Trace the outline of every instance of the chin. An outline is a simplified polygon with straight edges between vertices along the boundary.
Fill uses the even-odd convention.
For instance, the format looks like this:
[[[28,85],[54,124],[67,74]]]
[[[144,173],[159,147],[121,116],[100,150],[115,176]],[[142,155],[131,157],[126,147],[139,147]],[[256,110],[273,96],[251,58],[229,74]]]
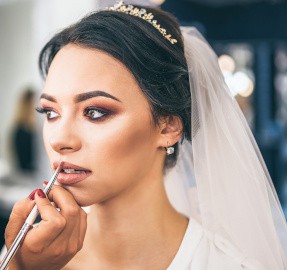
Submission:
[[[80,196],[75,196],[74,195],[75,194],[71,194],[74,196],[76,203],[77,201],[77,204],[81,207],[88,207],[93,205],[97,203],[93,197],[93,199],[89,198],[87,197],[89,196],[85,196],[81,194]]]
[[[69,191],[72,196],[73,196],[77,204],[81,207],[88,207],[93,205],[96,204],[102,203],[108,199],[106,197],[104,198],[95,194],[86,193],[83,189],[76,189],[71,186],[65,186],[64,188],[68,191]]]
[[[103,206],[108,204],[121,195],[124,190],[124,188],[118,189],[114,188],[113,190],[109,185],[95,184],[95,183],[92,185],[77,185],[79,184],[73,185],[62,185],[63,188],[70,192],[70,193],[74,198],[77,204],[82,207],[86,207],[91,206],[96,204],[101,205]]]

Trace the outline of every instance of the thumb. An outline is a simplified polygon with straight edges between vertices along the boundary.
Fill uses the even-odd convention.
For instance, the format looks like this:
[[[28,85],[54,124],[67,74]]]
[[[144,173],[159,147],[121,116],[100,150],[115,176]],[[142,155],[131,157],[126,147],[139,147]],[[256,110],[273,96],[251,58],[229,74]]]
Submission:
[[[57,211],[48,198],[47,198],[45,193],[40,189],[39,188],[35,194],[35,201],[37,206],[42,220],[45,221],[49,221],[53,215],[55,211]]]
[[[5,241],[8,249],[16,237],[19,231],[23,225],[25,221],[33,207],[34,207],[35,203],[31,198],[35,191],[33,191],[29,196],[29,197],[20,201],[16,202],[14,206],[13,207],[8,223],[5,230]]]

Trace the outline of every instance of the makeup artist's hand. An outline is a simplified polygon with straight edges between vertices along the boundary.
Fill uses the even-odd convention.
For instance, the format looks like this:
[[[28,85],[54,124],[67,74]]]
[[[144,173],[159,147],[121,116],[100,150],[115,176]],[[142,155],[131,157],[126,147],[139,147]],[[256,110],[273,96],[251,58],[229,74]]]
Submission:
[[[12,211],[9,222],[6,228],[5,235],[6,246],[9,248],[36,202],[42,219],[36,227],[31,228],[11,263],[9,267],[10,270],[56,270],[60,269],[69,262],[82,247],[86,231],[86,213],[82,210],[68,191],[59,186],[53,186],[48,200],[42,190],[38,190],[32,194],[28,198],[16,203]],[[59,212],[50,202],[54,202],[57,207],[61,209]]]

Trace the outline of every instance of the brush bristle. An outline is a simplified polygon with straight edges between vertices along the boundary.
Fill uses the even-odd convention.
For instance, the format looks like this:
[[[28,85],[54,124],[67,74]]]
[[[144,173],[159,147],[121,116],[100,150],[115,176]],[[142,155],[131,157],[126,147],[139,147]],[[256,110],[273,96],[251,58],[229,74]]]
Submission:
[[[58,172],[60,172],[62,170],[64,163],[63,161],[62,161],[59,166],[58,168]]]

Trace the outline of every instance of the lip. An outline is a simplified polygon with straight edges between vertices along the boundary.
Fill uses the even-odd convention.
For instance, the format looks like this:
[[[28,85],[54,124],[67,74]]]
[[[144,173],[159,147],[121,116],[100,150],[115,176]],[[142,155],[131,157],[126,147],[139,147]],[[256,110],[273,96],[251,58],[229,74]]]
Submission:
[[[65,162],[63,162],[62,165],[62,169],[71,169],[83,171],[85,172],[81,173],[65,173],[62,171],[58,174],[57,181],[61,184],[65,185],[74,184],[84,180],[85,179],[93,173],[88,169],[71,163]],[[60,164],[60,162],[54,162],[53,165],[54,169],[56,169]]]

